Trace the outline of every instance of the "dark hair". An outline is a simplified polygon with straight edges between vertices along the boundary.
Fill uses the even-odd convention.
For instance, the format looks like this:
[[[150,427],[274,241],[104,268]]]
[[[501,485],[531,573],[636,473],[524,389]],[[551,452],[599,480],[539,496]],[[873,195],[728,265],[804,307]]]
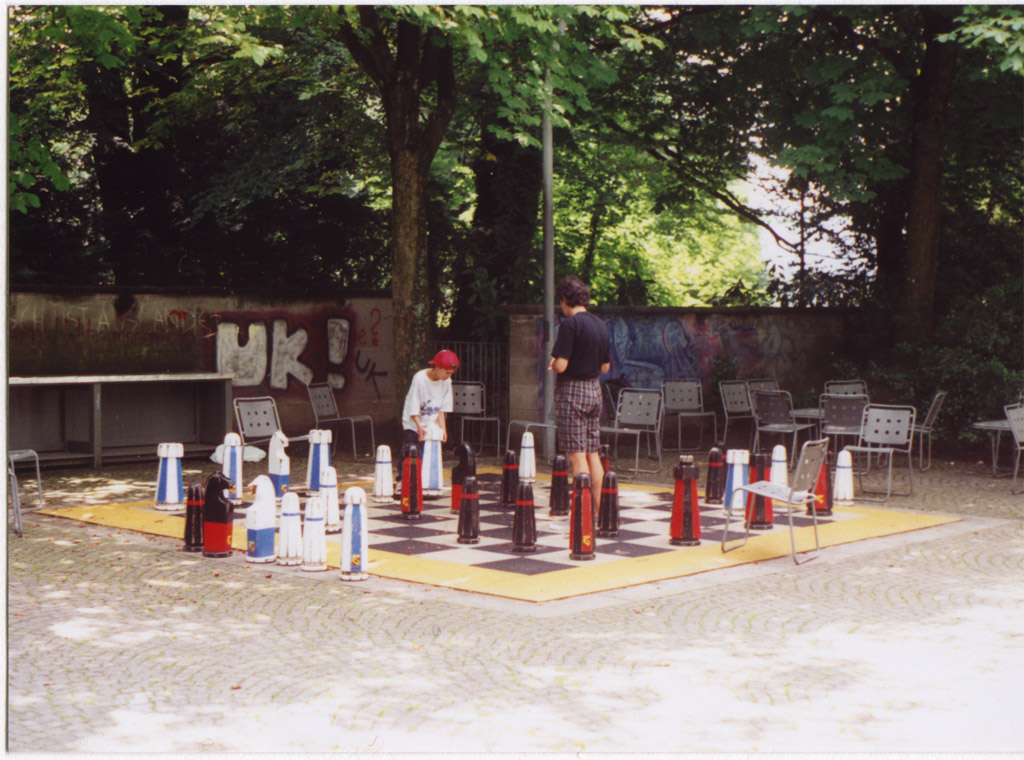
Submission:
[[[560,300],[565,297],[566,302],[569,307],[584,306],[588,304],[590,296],[590,291],[586,284],[579,278],[573,275],[564,278],[556,287],[555,291],[556,297]]]

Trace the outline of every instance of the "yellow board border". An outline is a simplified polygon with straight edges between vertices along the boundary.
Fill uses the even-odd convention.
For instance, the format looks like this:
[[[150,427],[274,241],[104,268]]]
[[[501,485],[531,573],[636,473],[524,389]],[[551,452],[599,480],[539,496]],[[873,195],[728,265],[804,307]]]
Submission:
[[[789,530],[776,530],[769,533],[751,534],[747,545],[723,553],[717,542],[645,556],[593,564],[581,562],[579,566],[532,576],[370,549],[369,573],[374,576],[530,602],[541,603],[629,587],[790,556]],[[834,512],[859,517],[818,525],[821,548],[919,530],[960,521],[960,518],[854,506],[835,508]],[[152,511],[154,500],[40,510],[36,513],[182,540],[184,533],[184,517]],[[813,548],[813,527],[796,528],[798,554]],[[340,565],[340,544],[327,542],[327,565],[336,570]],[[245,533],[235,529],[231,546],[242,553],[247,549]],[[665,487],[620,483],[620,490],[666,491]]]

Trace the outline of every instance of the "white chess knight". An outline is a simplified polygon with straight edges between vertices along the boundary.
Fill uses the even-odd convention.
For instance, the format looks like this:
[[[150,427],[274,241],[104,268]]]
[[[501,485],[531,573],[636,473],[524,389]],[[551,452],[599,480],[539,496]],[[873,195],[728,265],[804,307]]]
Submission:
[[[246,561],[252,563],[267,563],[275,561],[275,506],[274,487],[268,476],[260,475],[250,485],[250,489],[255,490],[255,500],[246,512],[247,548]]]
[[[535,482],[537,472],[535,455],[534,438],[532,432],[524,432],[522,439],[518,474],[520,482],[531,483]]]
[[[346,506],[345,511],[340,568],[340,576],[342,580],[351,581],[365,580],[368,576],[367,572],[368,562],[368,535],[366,501],[366,495],[362,488],[353,487],[346,490],[345,495]]]
[[[303,543],[299,496],[293,492],[287,492],[281,500],[281,510],[278,535],[277,564],[289,566],[302,564],[303,559]]]
[[[314,429],[309,431],[309,456],[307,460],[307,467],[306,480],[310,495],[320,492],[323,474],[331,462],[330,447],[332,440],[332,431],[328,429]]]
[[[833,491],[833,504],[839,506],[851,506],[854,502],[852,455],[845,447],[837,456],[835,474],[835,479]]]
[[[274,433],[269,442],[268,469],[268,475],[275,488],[275,498],[279,501],[289,489],[290,481],[290,460],[285,451],[289,441],[281,430]]]
[[[392,468],[391,449],[386,445],[378,445],[375,460],[375,477],[373,501],[379,503],[389,503],[394,501],[394,477]]]
[[[442,429],[437,425],[433,423],[426,427],[427,436],[423,444],[423,455],[421,467],[422,491],[424,496],[440,496],[442,492],[444,476],[443,471],[441,442],[443,437]]]

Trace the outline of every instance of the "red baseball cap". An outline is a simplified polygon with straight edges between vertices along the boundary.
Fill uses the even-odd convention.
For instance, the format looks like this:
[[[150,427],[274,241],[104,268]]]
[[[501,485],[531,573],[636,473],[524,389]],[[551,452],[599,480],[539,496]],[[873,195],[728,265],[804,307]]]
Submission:
[[[427,363],[441,369],[452,370],[457,370],[459,366],[459,358],[453,351],[445,349],[438,352],[433,359]]]

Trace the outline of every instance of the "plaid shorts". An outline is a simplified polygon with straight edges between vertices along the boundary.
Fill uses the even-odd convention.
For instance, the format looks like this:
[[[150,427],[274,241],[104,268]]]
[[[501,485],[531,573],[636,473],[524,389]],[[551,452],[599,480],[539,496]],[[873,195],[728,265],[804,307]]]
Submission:
[[[555,417],[559,449],[568,453],[597,452],[600,444],[599,427],[599,420],[602,409],[602,395],[599,381],[595,378],[591,380],[574,380],[562,381],[557,384],[554,393]]]

